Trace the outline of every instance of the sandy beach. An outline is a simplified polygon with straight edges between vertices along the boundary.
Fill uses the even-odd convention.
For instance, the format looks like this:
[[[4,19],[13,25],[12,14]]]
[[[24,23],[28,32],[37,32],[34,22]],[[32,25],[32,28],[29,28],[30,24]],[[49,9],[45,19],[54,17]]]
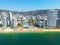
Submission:
[[[60,29],[17,29],[15,30],[11,29],[7,28],[9,29],[0,29],[0,33],[8,33],[11,32],[9,33],[14,32],[60,32]]]

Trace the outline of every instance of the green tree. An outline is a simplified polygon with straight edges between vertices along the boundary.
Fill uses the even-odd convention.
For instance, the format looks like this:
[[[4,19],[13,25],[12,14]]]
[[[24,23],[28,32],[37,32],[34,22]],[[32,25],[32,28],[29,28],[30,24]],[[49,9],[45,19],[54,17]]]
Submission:
[[[0,24],[0,29],[2,26],[2,24]]]

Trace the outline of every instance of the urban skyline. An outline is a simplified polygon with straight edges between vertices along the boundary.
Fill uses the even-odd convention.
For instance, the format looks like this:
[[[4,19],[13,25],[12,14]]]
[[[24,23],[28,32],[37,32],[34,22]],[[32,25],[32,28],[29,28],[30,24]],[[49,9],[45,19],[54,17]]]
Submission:
[[[9,27],[12,29],[15,29],[19,27],[20,28],[25,28],[30,29],[35,28],[33,29],[37,28],[50,29],[56,29],[57,27],[57,20],[60,20],[56,18],[58,18],[58,14],[57,16],[58,12],[58,10],[53,10],[55,9],[51,10],[48,10],[46,15],[45,13],[44,15],[44,13],[41,15],[34,15],[36,16],[32,15],[25,15],[21,14],[23,15],[19,14],[14,14],[11,12],[1,12],[0,15],[0,25],[2,25],[2,29],[3,28],[7,29],[5,28]],[[59,26],[58,25],[58,27],[59,27]]]

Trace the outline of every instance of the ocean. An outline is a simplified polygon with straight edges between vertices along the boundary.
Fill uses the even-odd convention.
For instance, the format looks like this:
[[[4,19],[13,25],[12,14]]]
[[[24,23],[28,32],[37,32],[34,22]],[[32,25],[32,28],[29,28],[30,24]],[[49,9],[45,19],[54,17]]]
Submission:
[[[60,45],[60,32],[26,32],[24,33],[0,33],[0,45]]]

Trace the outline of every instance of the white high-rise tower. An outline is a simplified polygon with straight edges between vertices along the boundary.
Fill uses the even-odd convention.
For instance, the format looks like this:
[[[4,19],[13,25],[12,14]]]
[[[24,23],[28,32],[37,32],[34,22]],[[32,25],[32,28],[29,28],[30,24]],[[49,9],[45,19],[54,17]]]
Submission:
[[[15,16],[13,16],[12,20],[12,24],[13,28],[16,28],[17,26],[17,17]]]
[[[12,17],[12,12],[9,12],[9,24],[12,29],[12,21],[13,15]]]
[[[8,12],[10,13],[10,19],[12,22],[12,12]]]
[[[7,16],[6,12],[2,12],[2,17],[3,15],[2,19],[2,23],[4,28],[7,28]]]
[[[57,10],[48,10],[47,15],[48,19],[47,20],[47,24],[48,28],[56,28],[56,24],[57,16]]]

